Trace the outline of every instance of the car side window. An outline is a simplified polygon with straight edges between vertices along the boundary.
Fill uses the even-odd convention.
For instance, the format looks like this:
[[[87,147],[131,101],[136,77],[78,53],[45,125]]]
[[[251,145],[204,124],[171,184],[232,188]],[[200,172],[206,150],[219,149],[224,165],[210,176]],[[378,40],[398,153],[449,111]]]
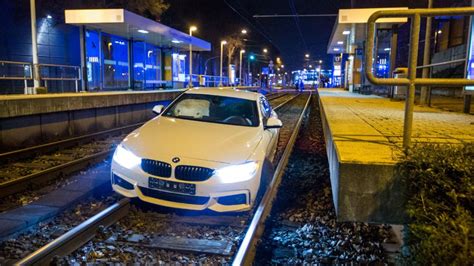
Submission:
[[[260,100],[261,107],[262,111],[262,114],[265,119],[268,119],[271,115],[272,110],[270,105],[268,101],[263,97]]]

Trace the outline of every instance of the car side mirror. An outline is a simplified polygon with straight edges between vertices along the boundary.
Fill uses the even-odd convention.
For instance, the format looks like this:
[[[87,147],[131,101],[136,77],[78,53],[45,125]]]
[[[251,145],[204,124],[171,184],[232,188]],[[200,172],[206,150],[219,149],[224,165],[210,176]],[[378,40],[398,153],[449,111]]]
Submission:
[[[164,108],[164,106],[162,105],[155,105],[152,110],[154,113],[158,115],[161,114]]]
[[[267,121],[265,126],[264,127],[265,129],[269,129],[280,128],[283,126],[281,120],[278,120],[280,119],[273,117],[269,117]]]

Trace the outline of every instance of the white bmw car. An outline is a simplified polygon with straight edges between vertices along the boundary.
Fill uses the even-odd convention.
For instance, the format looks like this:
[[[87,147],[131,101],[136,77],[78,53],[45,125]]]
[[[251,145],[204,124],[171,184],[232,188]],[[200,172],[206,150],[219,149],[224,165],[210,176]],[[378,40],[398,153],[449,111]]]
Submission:
[[[168,207],[195,210],[208,209],[219,212],[249,210],[256,199],[260,187],[264,188],[272,176],[273,168],[271,163],[275,154],[279,131],[282,124],[264,96],[258,93],[228,89],[190,89],[173,101],[166,109],[162,106],[154,106],[153,111],[159,115],[149,121],[126,137],[115,151],[112,162],[112,186],[115,191],[127,197],[137,197],[143,201]]]

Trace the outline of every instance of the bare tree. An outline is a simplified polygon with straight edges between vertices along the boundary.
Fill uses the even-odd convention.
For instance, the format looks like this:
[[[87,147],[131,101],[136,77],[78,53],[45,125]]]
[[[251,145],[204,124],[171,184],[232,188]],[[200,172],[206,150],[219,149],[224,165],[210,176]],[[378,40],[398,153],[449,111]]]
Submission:
[[[127,0],[129,1],[125,1],[125,7],[131,11],[135,12],[139,14],[147,17],[152,18],[157,21],[160,21],[160,17],[170,6],[171,5],[164,0]]]
[[[229,81],[230,83],[231,74],[231,70],[232,58],[234,54],[238,48],[242,48],[244,46],[244,42],[243,41],[240,37],[234,35],[226,38],[227,44],[226,43],[227,48],[228,66],[228,73]]]
[[[102,1],[94,0],[70,0],[66,1],[62,0],[38,0],[37,7],[40,15],[52,14],[56,17],[62,17],[65,9],[90,8],[123,8],[154,20],[159,21],[162,15],[171,5],[164,0],[100,0]]]

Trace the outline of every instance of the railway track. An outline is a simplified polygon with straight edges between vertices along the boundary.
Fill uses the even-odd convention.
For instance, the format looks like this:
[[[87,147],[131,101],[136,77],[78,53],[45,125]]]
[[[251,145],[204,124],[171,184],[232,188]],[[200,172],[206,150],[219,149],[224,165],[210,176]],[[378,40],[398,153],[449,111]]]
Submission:
[[[0,154],[0,162],[2,162],[0,172],[0,199],[29,189],[34,188],[63,176],[67,176],[83,169],[90,165],[97,163],[105,159],[112,154],[117,144],[130,132],[144,124],[142,123],[132,125],[128,126],[64,140],[10,152]],[[269,100],[273,106],[278,106],[292,98],[292,96],[286,94],[274,93]]]
[[[18,262],[20,264],[49,264],[54,257],[63,257],[74,252],[61,263],[88,262],[88,260],[78,261],[75,258],[94,250],[95,254],[100,257],[103,252],[97,254],[97,250],[101,247],[106,247],[112,250],[119,250],[128,254],[133,254],[132,250],[152,250],[161,254],[156,255],[165,261],[184,260],[183,263],[214,263],[218,259],[227,263],[232,260],[236,263],[247,261],[257,235],[266,218],[279,184],[304,116],[308,108],[311,96],[307,95],[289,95],[278,97],[279,102],[271,101],[284,125],[280,133],[280,138],[275,163],[278,162],[272,182],[259,205],[254,207],[252,211],[242,214],[224,215],[179,211],[172,211],[154,206],[149,210],[144,207],[138,207],[128,199],[123,199],[104,210]],[[117,260],[101,260],[97,258],[88,258],[100,262],[113,262]],[[202,254],[196,257],[188,258],[187,254]],[[238,251],[234,248],[239,245]],[[146,261],[152,263],[157,261]]]

